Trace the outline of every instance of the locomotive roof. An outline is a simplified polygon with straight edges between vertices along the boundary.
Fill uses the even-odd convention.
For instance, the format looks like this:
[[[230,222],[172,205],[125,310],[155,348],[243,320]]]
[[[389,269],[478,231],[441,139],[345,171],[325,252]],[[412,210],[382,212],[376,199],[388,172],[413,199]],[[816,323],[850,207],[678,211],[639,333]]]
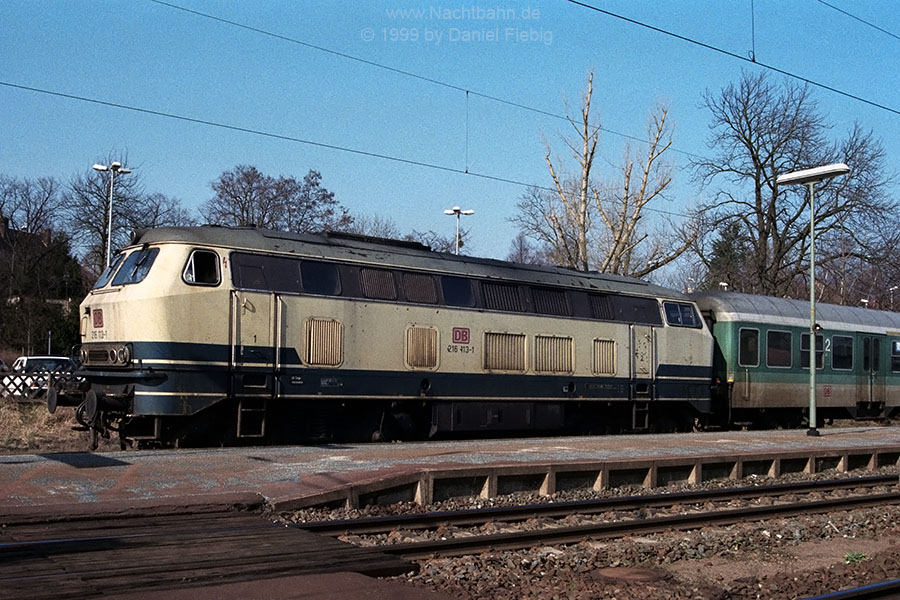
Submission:
[[[471,257],[433,251],[427,246],[414,242],[385,239],[341,233],[308,234],[283,232],[259,228],[212,226],[207,225],[198,227],[165,227],[135,231],[131,246],[159,243],[183,243],[214,247],[296,255],[313,258],[323,258],[436,271],[448,274],[515,280],[553,286],[561,286],[591,290],[686,299],[683,294],[642,280],[609,274],[587,273],[561,268],[519,264],[493,259]]]
[[[787,299],[731,292],[709,291],[689,294],[690,298],[696,301],[701,310],[713,310],[718,321],[752,321],[805,327],[809,326],[810,308],[808,300]],[[900,333],[900,313],[816,302],[816,322],[825,329],[877,332],[895,331]]]

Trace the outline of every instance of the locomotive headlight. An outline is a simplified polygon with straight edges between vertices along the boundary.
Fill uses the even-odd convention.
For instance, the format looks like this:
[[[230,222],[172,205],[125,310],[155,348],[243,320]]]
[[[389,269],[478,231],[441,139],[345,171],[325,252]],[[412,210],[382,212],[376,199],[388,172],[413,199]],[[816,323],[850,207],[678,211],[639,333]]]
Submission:
[[[122,346],[117,352],[117,357],[119,362],[123,364],[127,364],[130,360],[130,351],[128,346]]]
[[[82,364],[87,364],[88,362],[88,351],[85,347],[80,350],[80,359]]]
[[[113,364],[117,363],[116,362],[117,357],[116,355],[116,351],[112,349],[111,348],[108,352],[109,362]]]

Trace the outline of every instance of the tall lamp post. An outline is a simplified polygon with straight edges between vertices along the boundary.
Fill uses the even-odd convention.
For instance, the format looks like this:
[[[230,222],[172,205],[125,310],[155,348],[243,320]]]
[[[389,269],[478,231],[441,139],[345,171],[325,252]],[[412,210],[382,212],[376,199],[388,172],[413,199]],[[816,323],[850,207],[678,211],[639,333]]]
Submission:
[[[456,233],[455,254],[459,255],[460,239],[460,219],[463,214],[467,216],[475,214],[475,211],[470,209],[461,210],[459,206],[455,206],[451,209],[445,210],[443,211],[445,215],[455,215],[457,220],[456,227]]]
[[[815,215],[814,189],[815,184],[839,175],[849,173],[849,167],[842,162],[783,174],[777,177],[776,184],[781,185],[801,184],[809,186],[810,220],[810,314],[809,367],[809,428],[806,435],[813,436],[821,435],[817,429],[815,380],[816,366],[816,333],[817,329],[815,307]]]
[[[111,233],[112,223],[113,201],[113,189],[115,174],[130,174],[131,170],[122,166],[120,162],[113,162],[108,166],[99,164],[95,164],[91,167],[98,172],[110,171],[110,180],[109,199],[106,248],[106,267],[109,267],[111,260]]]

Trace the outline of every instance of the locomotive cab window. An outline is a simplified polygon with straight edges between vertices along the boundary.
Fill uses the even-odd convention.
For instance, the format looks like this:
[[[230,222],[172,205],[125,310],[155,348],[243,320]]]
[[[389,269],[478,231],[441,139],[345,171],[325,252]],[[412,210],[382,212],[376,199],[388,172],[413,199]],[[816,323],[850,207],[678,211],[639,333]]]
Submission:
[[[188,260],[183,273],[183,280],[187,283],[193,285],[204,285],[215,286],[220,283],[219,258],[215,252],[204,250],[195,250],[191,254]]]
[[[702,327],[700,318],[694,309],[693,305],[687,303],[669,302],[664,302],[663,304],[667,322],[669,325],[685,327],[698,328]]]
[[[790,368],[792,365],[792,333],[785,331],[767,331],[766,365],[770,367]]]
[[[755,329],[747,329],[741,328],[739,334],[739,342],[738,365],[744,367],[755,367],[759,366],[759,330]]]
[[[100,289],[109,283],[115,273],[125,257],[125,253],[121,253],[116,255],[111,263],[104,271],[94,285],[92,289]]]
[[[810,334],[806,333],[801,335],[801,368],[808,370],[810,361]],[[824,337],[821,335],[816,335],[816,369],[824,369]]]
[[[150,270],[155,259],[159,252],[159,248],[143,248],[128,255],[112,282],[113,286],[135,284],[141,282],[146,277]]]

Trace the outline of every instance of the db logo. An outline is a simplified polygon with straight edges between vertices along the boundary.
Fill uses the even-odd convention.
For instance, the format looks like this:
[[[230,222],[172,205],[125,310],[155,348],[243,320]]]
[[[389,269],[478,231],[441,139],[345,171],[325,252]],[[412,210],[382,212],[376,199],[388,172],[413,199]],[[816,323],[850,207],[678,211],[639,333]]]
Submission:
[[[452,343],[457,344],[466,344],[466,345],[470,343],[470,332],[469,328],[455,327],[452,330]]]

